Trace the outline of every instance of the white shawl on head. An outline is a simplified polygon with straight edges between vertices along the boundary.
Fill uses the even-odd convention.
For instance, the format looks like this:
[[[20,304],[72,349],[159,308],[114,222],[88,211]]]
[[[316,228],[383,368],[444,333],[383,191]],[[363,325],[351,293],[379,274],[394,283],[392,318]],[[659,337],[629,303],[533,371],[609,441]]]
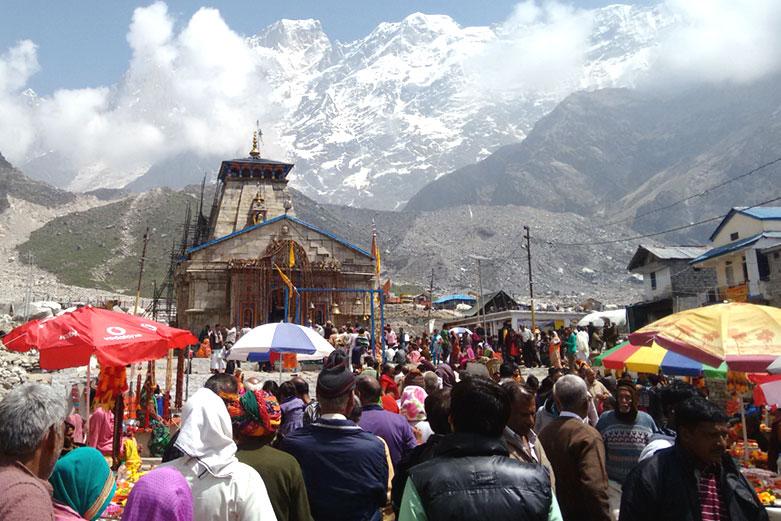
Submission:
[[[183,408],[181,426],[175,446],[185,454],[190,457],[198,460],[199,465],[215,477],[226,477],[230,474],[221,472],[231,464],[237,462],[235,455],[237,447],[232,438],[232,424],[224,402],[209,389],[202,388],[189,398]]]

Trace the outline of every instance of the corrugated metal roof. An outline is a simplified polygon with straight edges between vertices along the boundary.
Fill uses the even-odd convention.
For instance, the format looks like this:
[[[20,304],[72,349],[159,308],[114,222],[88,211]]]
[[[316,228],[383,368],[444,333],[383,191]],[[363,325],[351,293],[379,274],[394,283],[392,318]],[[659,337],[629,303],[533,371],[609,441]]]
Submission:
[[[737,213],[744,214],[759,220],[781,220],[781,207],[756,207],[752,208],[742,207],[733,207],[710,236],[710,241],[713,241],[716,236],[731,218]]]
[[[641,247],[645,249],[660,259],[692,259],[698,257],[710,249],[706,246],[647,246],[641,245]]]
[[[754,236],[739,240],[717,248],[712,249],[696,258],[692,260],[689,264],[699,263],[725,254],[740,250],[751,245],[764,238],[773,239],[781,239],[781,232],[777,231],[770,231],[758,234]]]
[[[671,246],[643,245],[641,244],[631,259],[627,267],[627,271],[633,271],[647,263],[647,256],[650,254],[661,260],[691,260],[703,254],[710,249],[706,246]]]
[[[754,207],[756,208],[745,209],[741,209],[740,212],[762,220],[769,219],[781,219],[781,207]]]
[[[472,309],[464,311],[464,317],[474,316],[478,314],[478,310],[485,312],[485,307],[492,301],[499,296],[503,295],[506,301],[512,302],[516,307],[517,304],[512,297],[502,290],[493,293],[485,296],[479,299],[474,303]]]

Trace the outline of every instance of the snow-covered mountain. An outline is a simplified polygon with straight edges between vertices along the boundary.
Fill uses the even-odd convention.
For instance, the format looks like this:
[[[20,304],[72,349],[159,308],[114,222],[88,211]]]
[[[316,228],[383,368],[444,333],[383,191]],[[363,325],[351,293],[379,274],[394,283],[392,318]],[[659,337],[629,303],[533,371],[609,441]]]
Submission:
[[[297,165],[291,177],[294,186],[309,196],[336,203],[387,209],[397,208],[429,181],[483,158],[501,146],[522,140],[537,120],[553,108],[565,96],[575,90],[632,84],[647,64],[659,31],[673,21],[656,8],[616,5],[592,12],[590,47],[580,74],[554,90],[536,91],[516,85],[492,83],[496,69],[485,61],[503,41],[503,26],[462,28],[447,16],[415,14],[398,23],[383,23],[364,39],[346,44],[330,42],[317,21],[279,21],[249,41],[268,62],[269,76],[278,85],[276,92],[288,111],[287,117],[277,122],[275,130]]]
[[[676,20],[661,7],[613,5],[598,10],[577,12],[579,30],[583,30],[587,50],[572,72],[572,64],[538,64],[538,68],[516,67],[512,57],[534,52],[531,43],[517,36],[525,31],[544,33],[545,27],[526,28],[522,22],[483,27],[461,27],[448,16],[414,14],[397,23],[382,23],[367,37],[350,43],[330,41],[317,20],[281,20],[245,41],[257,59],[256,68],[269,88],[254,101],[272,121],[260,121],[265,132],[275,140],[268,154],[297,163],[291,175],[292,186],[320,201],[384,209],[400,208],[411,196],[428,183],[456,169],[487,157],[501,146],[521,141],[538,120],[569,94],[577,90],[632,85],[647,68],[662,32]],[[51,174],[48,158],[57,158],[57,151],[46,150],[47,159],[36,158],[20,168],[31,175],[71,189],[123,186],[147,172],[158,171],[152,163],[128,165],[125,171],[108,171],[97,157],[92,167]],[[142,77],[129,73],[111,90],[111,103],[132,109],[163,134],[172,127],[170,119],[182,110],[173,94],[165,112],[137,97],[144,85],[160,83],[164,97],[166,82],[156,80],[175,73],[152,63]],[[168,156],[164,147],[157,154],[163,162],[187,151],[186,136],[177,136]],[[166,185],[165,175],[156,180],[147,174],[143,186]],[[201,169],[180,183],[199,182],[203,174]],[[228,157],[248,147],[243,142],[223,154]],[[544,81],[535,71],[559,72]]]

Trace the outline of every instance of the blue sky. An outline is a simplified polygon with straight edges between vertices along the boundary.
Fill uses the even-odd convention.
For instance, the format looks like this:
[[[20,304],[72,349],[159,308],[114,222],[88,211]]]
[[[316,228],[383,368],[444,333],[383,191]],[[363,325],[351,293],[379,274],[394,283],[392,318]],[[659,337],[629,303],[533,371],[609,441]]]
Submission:
[[[28,85],[41,95],[48,95],[60,88],[73,89],[113,84],[127,69],[131,51],[125,37],[135,8],[151,4],[110,0],[79,0],[74,2],[58,0],[33,0],[17,1],[5,0],[0,19],[0,55],[20,40],[29,39],[38,45],[38,60],[42,69],[29,80]],[[493,0],[482,2],[458,0],[417,2],[406,0],[369,0],[315,1],[289,0],[282,2],[251,2],[244,0],[218,1],[199,3],[177,0],[168,0],[167,6],[179,23],[185,23],[200,6],[217,7],[228,25],[237,33],[249,36],[281,18],[312,18],[320,20],[326,33],[332,40],[351,41],[367,35],[381,22],[400,21],[409,14],[419,11],[429,14],[447,14],[463,26],[486,25],[503,21],[510,15],[517,0]],[[602,0],[581,0],[573,3],[579,7],[591,8],[614,3]]]

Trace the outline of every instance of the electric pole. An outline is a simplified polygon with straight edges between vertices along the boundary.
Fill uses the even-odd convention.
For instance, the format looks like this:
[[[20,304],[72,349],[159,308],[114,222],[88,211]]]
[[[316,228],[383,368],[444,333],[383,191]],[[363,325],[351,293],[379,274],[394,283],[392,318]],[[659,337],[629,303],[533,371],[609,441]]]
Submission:
[[[428,316],[429,326],[430,328],[431,314],[431,313],[433,305],[433,295],[434,273],[434,269],[432,266],[430,283],[429,302],[429,309]]]
[[[149,238],[149,229],[147,226],[143,239],[143,246],[140,264],[139,278],[136,296],[135,306],[133,315],[138,315],[138,310],[142,280],[147,246]]]
[[[530,240],[530,230],[528,226],[523,226],[525,233],[526,246],[528,263],[529,286],[530,296],[531,319],[531,323],[532,335],[536,327],[535,320],[535,312],[533,288],[532,265],[531,261]]]
[[[22,313],[24,318],[27,320],[30,315],[30,308],[32,303],[33,273],[34,255],[31,249],[28,253],[28,261],[29,269],[28,276],[27,285],[25,293],[24,306]]]

